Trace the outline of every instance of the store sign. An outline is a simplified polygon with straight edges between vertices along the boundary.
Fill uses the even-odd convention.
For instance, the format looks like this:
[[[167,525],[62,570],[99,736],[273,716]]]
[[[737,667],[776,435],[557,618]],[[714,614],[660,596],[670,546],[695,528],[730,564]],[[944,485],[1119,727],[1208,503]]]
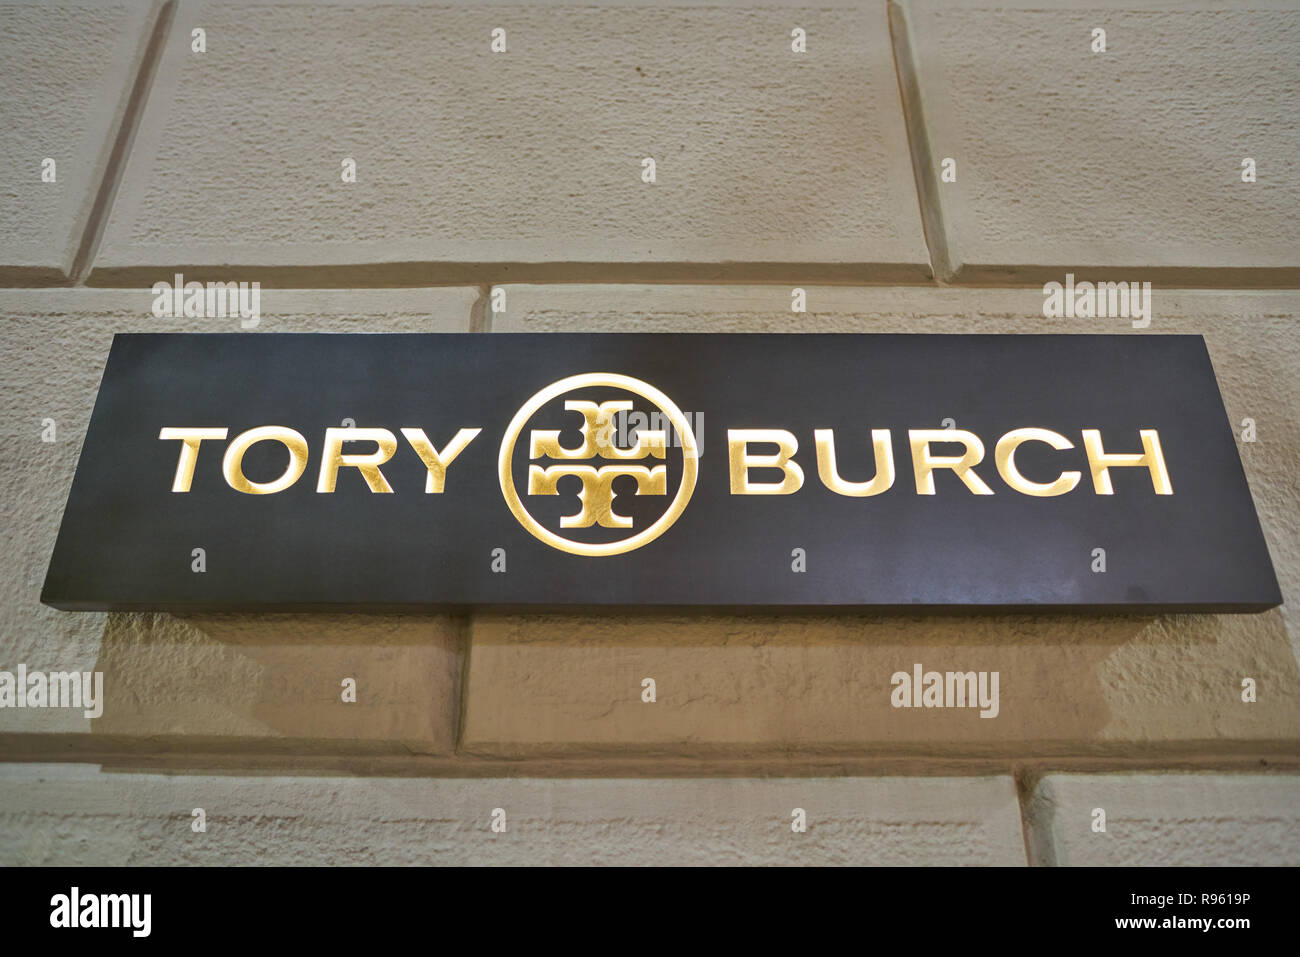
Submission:
[[[1197,336],[520,334],[392,335],[155,334],[115,337],[41,599],[60,609],[283,609],[652,606],[1258,611],[1282,601],[1204,342]]]

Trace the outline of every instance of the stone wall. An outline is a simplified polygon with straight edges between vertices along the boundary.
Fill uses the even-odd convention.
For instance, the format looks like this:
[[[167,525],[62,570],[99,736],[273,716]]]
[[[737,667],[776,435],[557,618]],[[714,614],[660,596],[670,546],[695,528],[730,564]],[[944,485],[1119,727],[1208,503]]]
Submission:
[[[165,279],[261,282],[261,332],[638,331],[1204,334],[1234,432],[1256,423],[1239,449],[1285,598],[1300,593],[1300,302],[1300,10],[1290,3],[828,1],[809,7],[721,0],[584,3],[0,2],[0,496],[9,546],[0,551],[0,669],[103,672],[103,715],[64,709],[0,709],[0,864],[291,863],[977,863],[981,864],[1300,863],[1300,630],[1288,606],[1257,615],[303,615],[63,613],[37,600],[113,332],[239,330],[232,319],[155,317],[151,284]],[[1000,716],[891,709],[887,677],[914,664],[1001,672]],[[1121,318],[1045,318],[1043,282],[1087,279],[1154,283],[1149,327]],[[658,701],[641,702],[642,677],[656,678]],[[344,677],[357,679],[356,703],[340,700]],[[807,312],[792,312],[792,288],[806,291]]]

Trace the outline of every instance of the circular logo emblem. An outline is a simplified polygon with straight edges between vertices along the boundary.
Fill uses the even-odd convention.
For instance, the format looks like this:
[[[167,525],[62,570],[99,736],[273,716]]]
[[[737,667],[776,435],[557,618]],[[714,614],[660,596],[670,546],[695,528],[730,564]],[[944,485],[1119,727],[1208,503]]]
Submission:
[[[698,446],[689,419],[667,395],[640,379],[613,373],[587,373],[561,379],[536,393],[520,408],[505,431],[499,454],[499,479],[504,499],[517,520],[536,538],[557,549],[577,555],[604,557],[632,551],[657,539],[681,516],[694,490],[698,472]],[[527,483],[522,496],[516,482],[516,449],[524,429],[539,413],[555,415],[555,420],[538,424],[569,425],[580,441],[566,445],[560,428],[530,428],[527,438]],[[576,493],[578,512],[556,516],[558,502],[564,499],[560,483]],[[667,501],[667,507],[653,522],[642,518],[643,504]],[[668,490],[670,473],[680,472],[673,495]],[[563,415],[551,405],[563,397]],[[526,497],[534,504],[532,513],[524,502]],[[680,470],[675,463],[680,449]]]

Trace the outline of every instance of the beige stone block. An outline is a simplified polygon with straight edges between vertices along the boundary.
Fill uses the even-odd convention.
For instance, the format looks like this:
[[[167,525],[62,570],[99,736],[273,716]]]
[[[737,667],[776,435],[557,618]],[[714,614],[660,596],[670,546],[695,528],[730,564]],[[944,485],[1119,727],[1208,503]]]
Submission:
[[[173,865],[177,864],[376,865],[1013,865],[1026,863],[1016,791],[1009,777],[926,778],[668,779],[405,778],[163,774],[103,771],[92,765],[30,765],[0,764],[0,865]],[[791,827],[794,808],[806,811],[807,831],[796,834]],[[193,810],[205,810],[207,832],[192,832]],[[505,832],[491,830],[497,808],[504,812]]]
[[[94,284],[148,283],[174,265],[198,277],[215,265],[230,265],[243,277],[302,285],[491,279],[761,276],[790,272],[839,279],[921,279],[931,275],[884,5],[866,0],[843,0],[797,8],[724,2],[547,2],[502,6],[454,2],[180,3],[91,278]],[[208,55],[190,53],[189,31],[199,24],[207,30]],[[791,52],[794,26],[808,31],[808,53]],[[492,30],[506,30],[506,52],[491,52]],[[644,158],[656,160],[656,182],[642,182]],[[356,162],[356,182],[342,182],[342,162]]]
[[[100,2],[96,0],[8,0],[0,5],[0,193],[0,285],[60,282],[70,275],[113,150],[161,2]],[[54,160],[53,183],[42,179],[45,159]]]
[[[1087,272],[1078,278],[1218,285],[1295,285],[1300,276],[1300,179],[1296,176],[1300,128],[1283,118],[1295,114],[1295,65],[1300,54],[1300,11],[1290,0],[1259,0],[1233,5],[1179,0],[1092,0],[1047,4],[1034,0],[896,0],[891,11],[936,266],[961,281],[989,282],[1061,280],[1066,269]],[[956,182],[942,182],[939,170],[945,157],[957,161]],[[1257,182],[1242,182],[1243,159],[1255,160]],[[1094,29],[1105,30],[1106,52],[1092,52]]]
[[[1033,864],[1092,866],[1290,866],[1300,865],[1300,777],[1294,774],[1051,774],[1037,781],[1027,808],[1027,832]],[[1104,811],[1105,832],[1094,831],[1097,809]]]
[[[473,621],[463,748],[473,753],[513,755],[619,752],[688,754],[841,753],[1022,758],[1037,755],[1138,756],[1151,759],[1300,754],[1300,687],[1294,614],[1283,608],[1256,615],[1083,616],[1043,615],[874,616],[620,615],[581,616],[481,614]],[[506,286],[506,310],[491,317],[494,330],[618,331],[1033,332],[1202,333],[1207,340],[1231,421],[1256,418],[1259,440],[1241,446],[1243,460],[1285,598],[1300,592],[1300,532],[1296,482],[1300,445],[1291,424],[1300,413],[1300,293],[1156,291],[1152,327],[1140,332],[1121,320],[1044,320],[1040,290],[907,289],[808,287],[808,314],[792,315],[788,287],[774,286]],[[927,670],[1000,671],[1000,714],[983,720],[972,710],[892,709],[891,675],[919,663]],[[640,681],[656,678],[658,702],[641,703]],[[1257,682],[1258,701],[1241,702],[1242,678]]]
[[[628,752],[681,755],[864,754],[887,756],[1022,758],[1065,755],[1171,758],[1192,755],[1295,754],[1300,748],[1300,679],[1277,612],[1254,617],[1198,616],[1155,618],[992,616],[915,617],[821,616],[476,616],[472,627],[463,749],[466,753],[514,756]],[[995,717],[982,718],[976,708],[894,708],[890,676],[919,664],[926,670],[999,673],[999,709]],[[1260,699],[1252,705],[1240,701],[1241,676],[1256,677]],[[642,701],[642,680],[655,679],[657,701]]]
[[[462,623],[446,616],[237,615],[185,616],[61,612],[39,604],[39,594],[113,332],[239,331],[238,319],[154,319],[150,289],[0,291],[0,350],[8,361],[6,388],[0,392],[0,488],[9,542],[0,552],[0,670],[103,671],[105,710],[96,720],[74,709],[0,709],[0,753],[53,753],[66,750],[199,750],[219,748],[447,752],[454,744]],[[368,332],[465,331],[478,294],[471,288],[376,291],[262,291],[260,324],[246,335],[270,332]],[[357,704],[342,703],[340,684],[345,676],[358,680]],[[40,440],[46,419],[55,420],[55,443]]]

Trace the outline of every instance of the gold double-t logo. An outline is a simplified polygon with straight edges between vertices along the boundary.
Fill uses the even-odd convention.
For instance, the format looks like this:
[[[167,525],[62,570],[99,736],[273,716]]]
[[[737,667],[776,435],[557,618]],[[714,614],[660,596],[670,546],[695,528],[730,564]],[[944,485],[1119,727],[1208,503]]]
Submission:
[[[533,536],[558,550],[593,557],[621,554],[643,546],[658,537],[680,517],[693,492],[698,472],[698,447],[688,419],[668,396],[645,381],[613,373],[591,373],[567,377],[539,391],[518,411],[503,436],[497,468],[503,495],[512,513]],[[515,485],[513,463],[516,444],[527,421],[549,402],[569,394],[594,388],[610,388],[632,393],[659,409],[677,434],[682,454],[682,477],[664,513],[648,527],[617,541],[587,542],[570,539],[543,525],[528,511]],[[560,516],[561,529],[602,528],[633,530],[634,520],[614,508],[619,499],[612,486],[622,476],[635,479],[635,495],[668,496],[667,433],[663,430],[638,430],[635,444],[625,448],[614,443],[614,416],[633,409],[633,400],[622,399],[597,402],[582,397],[564,400],[564,410],[582,414],[581,443],[570,449],[561,444],[559,430],[535,429],[529,434],[528,496],[558,495],[558,480],[572,475],[581,481],[578,513]]]
[[[632,517],[615,513],[613,481],[626,475],[636,480],[636,495],[667,495],[667,468],[662,464],[653,466],[626,464],[596,466],[569,464],[544,466],[529,464],[528,495],[556,495],[558,480],[567,476],[577,477],[582,483],[578,497],[582,508],[577,514],[561,516],[561,528],[583,528],[595,525],[610,528],[632,528]],[[619,448],[613,441],[615,414],[632,411],[633,401],[617,400],[598,403],[585,400],[565,400],[564,410],[581,413],[585,420],[581,430],[582,444],[575,448],[566,448],[560,444],[560,431],[532,430],[530,442],[530,459],[589,460],[596,458],[624,462],[649,458],[665,459],[667,441],[663,430],[638,432],[636,444],[629,448]]]

